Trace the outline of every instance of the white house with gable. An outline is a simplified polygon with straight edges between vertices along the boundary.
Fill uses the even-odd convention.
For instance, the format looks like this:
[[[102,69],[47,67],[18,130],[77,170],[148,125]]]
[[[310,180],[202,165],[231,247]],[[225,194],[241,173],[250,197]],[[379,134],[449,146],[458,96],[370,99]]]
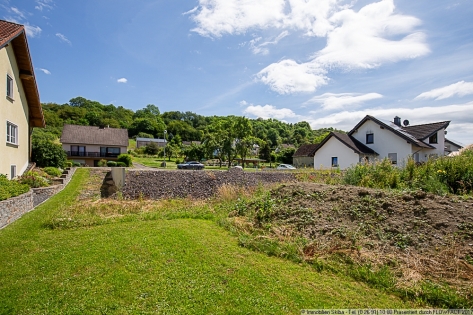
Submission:
[[[343,169],[360,162],[367,161],[381,160],[388,157],[395,165],[403,165],[410,156],[417,162],[423,162],[433,157],[442,156],[451,152],[453,147],[445,137],[446,129],[451,121],[447,121],[410,126],[408,121],[404,120],[404,126],[401,125],[401,118],[396,116],[393,122],[384,121],[371,116],[367,115],[347,134],[332,132],[324,139],[314,154],[314,169],[336,167]],[[454,149],[461,148],[457,145]]]

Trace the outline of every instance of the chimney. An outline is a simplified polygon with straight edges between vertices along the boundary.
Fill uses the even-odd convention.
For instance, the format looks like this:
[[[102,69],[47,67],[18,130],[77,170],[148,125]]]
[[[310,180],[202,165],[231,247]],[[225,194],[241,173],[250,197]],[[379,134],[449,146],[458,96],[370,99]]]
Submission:
[[[401,118],[397,116],[395,117],[394,118],[394,124],[400,127],[401,127]]]

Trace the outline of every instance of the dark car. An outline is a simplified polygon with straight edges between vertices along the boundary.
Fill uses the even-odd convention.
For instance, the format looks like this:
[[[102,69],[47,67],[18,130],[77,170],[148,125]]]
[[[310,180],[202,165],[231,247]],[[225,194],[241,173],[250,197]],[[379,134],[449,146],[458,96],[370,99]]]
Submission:
[[[204,165],[196,161],[190,161],[182,164],[178,164],[177,167],[179,169],[188,169],[199,170],[204,169]]]

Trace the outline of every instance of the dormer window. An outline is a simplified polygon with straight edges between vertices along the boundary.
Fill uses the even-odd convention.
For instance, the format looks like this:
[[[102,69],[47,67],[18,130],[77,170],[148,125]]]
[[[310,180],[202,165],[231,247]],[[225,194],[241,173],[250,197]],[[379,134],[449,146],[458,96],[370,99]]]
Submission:
[[[7,97],[13,99],[13,78],[9,75],[7,73],[7,78],[6,93]]]
[[[374,135],[373,133],[369,133],[367,134],[366,135],[366,144],[373,144],[374,142]]]
[[[438,142],[438,137],[436,132],[434,135],[433,133],[433,135],[429,137],[429,143],[433,144],[437,144]]]

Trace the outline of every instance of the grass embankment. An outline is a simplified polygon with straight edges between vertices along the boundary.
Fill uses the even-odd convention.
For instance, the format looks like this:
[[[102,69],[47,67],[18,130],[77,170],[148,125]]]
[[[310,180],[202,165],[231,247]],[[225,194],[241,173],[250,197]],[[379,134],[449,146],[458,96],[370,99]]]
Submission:
[[[78,169],[70,184],[61,192],[11,225],[0,231],[0,313],[30,314],[73,313],[190,313],[194,314],[225,313],[277,314],[298,313],[301,308],[406,308],[415,306],[383,292],[353,281],[342,275],[334,275],[329,272],[315,272],[312,267],[254,252],[239,246],[236,238],[215,223],[228,208],[224,207],[215,208],[208,203],[185,200],[155,202],[147,201],[102,201],[95,195],[84,196],[81,191],[86,188],[89,177],[89,169]],[[234,191],[227,194],[228,200],[233,199]],[[225,204],[225,195],[219,202]]]

